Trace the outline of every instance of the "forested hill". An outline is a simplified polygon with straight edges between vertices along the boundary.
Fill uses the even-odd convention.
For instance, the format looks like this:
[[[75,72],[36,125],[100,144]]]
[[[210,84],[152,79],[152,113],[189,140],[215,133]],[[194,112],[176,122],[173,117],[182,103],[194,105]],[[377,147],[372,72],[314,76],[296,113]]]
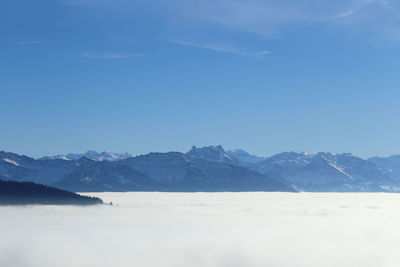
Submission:
[[[103,202],[100,198],[84,196],[72,192],[61,190],[56,188],[29,182],[22,182],[6,181],[0,180],[0,205],[26,205],[33,204],[56,205],[89,205],[102,204]]]

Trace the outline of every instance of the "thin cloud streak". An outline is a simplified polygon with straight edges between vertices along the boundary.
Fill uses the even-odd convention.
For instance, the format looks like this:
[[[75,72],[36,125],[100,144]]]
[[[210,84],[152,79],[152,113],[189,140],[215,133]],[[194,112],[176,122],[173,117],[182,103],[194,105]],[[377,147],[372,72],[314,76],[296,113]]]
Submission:
[[[83,59],[84,58],[95,59],[122,59],[129,58],[140,57],[144,56],[143,54],[129,53],[119,53],[121,52],[115,53],[111,53],[95,54],[86,52],[82,54]]]
[[[267,50],[258,51],[254,52],[247,51],[230,46],[206,43],[196,43],[187,41],[179,40],[171,40],[173,43],[181,45],[195,47],[199,48],[206,49],[218,52],[228,53],[249,57],[262,58],[270,54],[271,54],[271,52]]]

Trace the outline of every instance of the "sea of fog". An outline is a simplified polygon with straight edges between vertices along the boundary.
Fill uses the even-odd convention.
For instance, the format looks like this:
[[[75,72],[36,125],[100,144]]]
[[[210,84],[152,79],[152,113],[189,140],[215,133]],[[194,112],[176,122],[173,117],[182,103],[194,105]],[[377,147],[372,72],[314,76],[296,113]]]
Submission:
[[[282,267],[293,266],[315,267],[400,266],[400,194],[370,193],[169,193],[100,193],[92,194],[113,202],[114,206],[104,205],[88,207],[52,206],[0,207],[0,267],[121,267],[254,267]]]

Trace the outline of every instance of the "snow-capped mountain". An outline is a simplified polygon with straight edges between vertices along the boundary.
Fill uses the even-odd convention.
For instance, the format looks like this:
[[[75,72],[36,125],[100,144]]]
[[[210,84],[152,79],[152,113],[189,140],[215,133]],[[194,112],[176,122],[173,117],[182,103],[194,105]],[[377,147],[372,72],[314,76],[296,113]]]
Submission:
[[[258,163],[256,169],[263,173],[267,173],[273,176],[278,176],[304,191],[385,191],[393,189],[393,185],[385,175],[381,168],[372,162],[357,157],[349,153],[339,154],[323,153],[313,154],[290,152],[287,152],[278,154]]]
[[[0,151],[0,180],[31,181],[70,190],[81,191],[133,191],[137,190],[166,191],[290,191],[294,188],[301,191],[378,192],[400,192],[400,156],[381,158],[376,157],[365,160],[349,153],[335,154],[322,152],[314,154],[291,152],[284,152],[265,158],[254,156],[242,150],[227,151],[221,146],[211,146],[200,148],[194,146],[188,153],[175,152],[163,153],[154,153],[133,157],[129,154],[101,153],[90,151],[84,154],[69,154],[53,158],[42,158],[38,160],[22,155]]]
[[[194,148],[195,153],[187,153],[209,161],[222,162],[221,158],[225,161],[231,164],[248,168],[258,172],[263,173],[292,185],[296,188],[303,191],[353,191],[357,192],[372,191],[400,191],[400,157],[395,156],[387,159],[376,158],[365,160],[355,156],[349,153],[337,154],[322,152],[316,154],[292,152],[284,152],[265,158],[254,156],[242,150],[237,150],[225,152],[222,146],[215,147]],[[231,155],[226,159],[225,154]]]
[[[84,157],[91,159],[95,161],[115,161],[128,158],[133,157],[131,154],[127,153],[123,153],[103,152],[99,153],[95,151],[90,151],[90,150],[86,152],[81,154],[74,154],[70,153],[65,155],[45,156],[39,159],[42,160],[56,159],[69,160],[77,160]]]
[[[36,160],[32,158],[11,153],[0,152],[0,180],[29,181],[58,187],[64,189],[76,191],[135,191],[139,190],[154,191],[275,191],[293,191],[293,188],[264,174],[245,168],[227,163],[210,161],[189,156],[181,152],[155,153],[114,161],[103,160],[99,161],[84,157],[75,160],[53,159],[44,159]]]

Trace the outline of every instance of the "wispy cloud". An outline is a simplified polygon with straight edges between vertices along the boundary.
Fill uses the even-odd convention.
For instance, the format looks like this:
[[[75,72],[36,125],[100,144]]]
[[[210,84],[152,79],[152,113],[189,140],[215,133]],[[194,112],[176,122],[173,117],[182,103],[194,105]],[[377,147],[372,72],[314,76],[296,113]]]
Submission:
[[[196,27],[204,25],[209,29],[216,29],[228,32],[249,33],[268,38],[278,36],[283,33],[289,28],[299,25],[332,25],[348,29],[357,29],[379,35],[383,33],[388,36],[387,32],[395,32],[400,22],[400,7],[395,0],[337,0],[333,1],[313,0],[187,0],[153,0],[151,6],[140,0],[140,8],[147,9],[159,8],[159,18],[164,23],[169,23],[168,32],[174,31],[176,24],[183,25],[190,30],[192,25]],[[75,5],[95,6],[103,8],[113,8],[114,12],[110,13],[111,17],[118,13],[123,13],[127,10],[137,8],[137,1],[119,0],[58,0],[65,3]],[[200,44],[216,51],[233,50],[229,53],[241,54],[241,49],[227,47],[211,44]],[[180,25],[178,31],[183,30]]]
[[[195,47],[205,49],[212,50],[217,52],[230,53],[242,56],[253,57],[258,58],[262,58],[272,53],[268,50],[254,51],[253,52],[233,47],[234,46],[216,44],[206,43],[198,43],[180,40],[171,40],[173,43],[181,45]]]
[[[357,1],[353,1],[353,3],[350,2],[347,8],[336,16],[338,19],[352,16],[356,15],[360,15],[362,13],[368,13],[368,10],[374,9],[376,12],[378,8],[389,12],[395,14],[399,12],[389,1],[385,0],[359,0]]]
[[[34,45],[47,43],[47,41],[39,40],[24,40],[26,41],[21,41],[16,44],[19,46],[25,46]]]
[[[354,11],[352,10],[348,10],[350,11],[346,11],[344,12],[339,14],[338,17],[339,18],[344,18],[352,15],[353,13],[354,15]]]
[[[364,29],[378,37],[384,37],[385,39],[398,42],[400,40],[399,36],[400,14],[400,10],[398,6],[394,1],[388,0],[357,0],[354,5],[345,12],[342,13],[337,16],[337,21],[344,22],[341,26],[350,27],[356,27],[359,29]]]
[[[249,32],[268,37],[278,34],[290,25],[338,23],[343,26],[346,21],[346,27],[352,27],[353,24],[362,25],[372,30],[371,25],[382,24],[391,19],[396,21],[400,14],[400,10],[394,2],[389,0],[350,0],[324,1],[323,5],[320,0],[234,0],[206,0],[200,1],[192,0],[188,0],[183,2],[173,1],[174,5],[171,5],[179,16],[187,20],[196,21],[202,23],[214,24],[236,31]]]
[[[131,53],[123,53],[119,52],[115,53],[107,53],[97,54],[85,52],[82,55],[83,58],[96,59],[120,59],[129,58],[145,56],[143,54]]]

